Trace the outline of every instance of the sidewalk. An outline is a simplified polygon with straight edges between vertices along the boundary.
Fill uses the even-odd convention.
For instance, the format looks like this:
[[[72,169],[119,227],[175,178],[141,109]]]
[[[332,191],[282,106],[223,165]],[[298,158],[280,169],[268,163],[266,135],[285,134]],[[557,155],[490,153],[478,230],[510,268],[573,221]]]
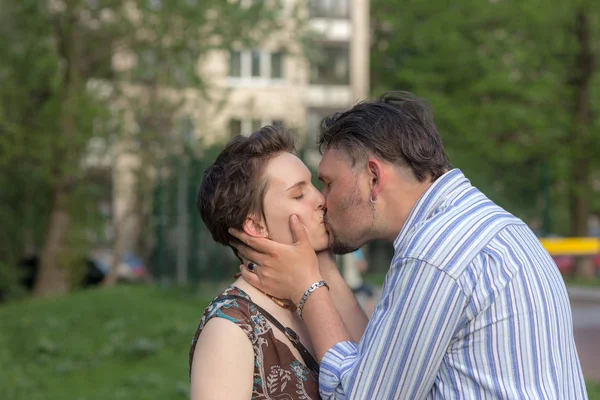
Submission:
[[[569,297],[572,301],[585,302],[596,302],[600,303],[600,287],[591,287],[581,286],[567,285],[567,290]]]

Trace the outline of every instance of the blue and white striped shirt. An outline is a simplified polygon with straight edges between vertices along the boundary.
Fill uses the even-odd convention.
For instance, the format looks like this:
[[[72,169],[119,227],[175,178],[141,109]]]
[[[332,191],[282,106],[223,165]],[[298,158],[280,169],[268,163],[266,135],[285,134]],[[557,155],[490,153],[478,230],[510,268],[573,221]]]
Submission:
[[[321,362],[320,385],[321,395],[325,399],[587,399],[586,389],[574,341],[570,304],[564,283],[555,264],[531,230],[520,220],[496,205],[472,185],[457,168],[438,179],[418,201],[394,243],[395,254],[383,287],[382,299],[376,308],[360,343],[341,342],[329,349]]]

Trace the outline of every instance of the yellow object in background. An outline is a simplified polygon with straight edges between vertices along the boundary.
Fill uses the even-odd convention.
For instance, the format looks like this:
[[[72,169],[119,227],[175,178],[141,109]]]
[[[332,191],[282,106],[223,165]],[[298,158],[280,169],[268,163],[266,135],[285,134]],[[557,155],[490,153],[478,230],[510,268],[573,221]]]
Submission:
[[[600,238],[588,237],[581,237],[577,238],[542,238],[540,241],[550,255],[591,255],[600,254]]]

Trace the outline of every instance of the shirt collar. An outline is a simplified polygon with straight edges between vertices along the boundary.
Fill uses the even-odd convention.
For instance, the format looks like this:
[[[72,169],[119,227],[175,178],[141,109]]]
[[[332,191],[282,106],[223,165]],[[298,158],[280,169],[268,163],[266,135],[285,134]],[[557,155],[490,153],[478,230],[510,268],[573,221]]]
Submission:
[[[470,186],[470,182],[459,169],[455,168],[447,172],[436,180],[423,194],[416,203],[400,232],[394,242],[394,248],[397,253],[408,234],[421,222],[429,218],[434,212],[453,192],[462,191],[465,187]]]

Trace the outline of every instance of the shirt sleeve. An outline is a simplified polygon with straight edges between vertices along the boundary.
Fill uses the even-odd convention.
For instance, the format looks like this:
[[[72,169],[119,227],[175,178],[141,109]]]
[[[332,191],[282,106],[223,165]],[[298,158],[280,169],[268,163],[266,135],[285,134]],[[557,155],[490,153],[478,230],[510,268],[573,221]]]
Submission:
[[[430,392],[448,346],[460,322],[463,309],[466,304],[466,297],[454,278],[438,268],[420,260],[412,259],[402,259],[393,265],[387,276],[382,299],[375,311],[359,344],[341,342],[330,348],[323,358],[320,367],[320,391],[323,399],[389,399],[393,398],[424,399]]]

